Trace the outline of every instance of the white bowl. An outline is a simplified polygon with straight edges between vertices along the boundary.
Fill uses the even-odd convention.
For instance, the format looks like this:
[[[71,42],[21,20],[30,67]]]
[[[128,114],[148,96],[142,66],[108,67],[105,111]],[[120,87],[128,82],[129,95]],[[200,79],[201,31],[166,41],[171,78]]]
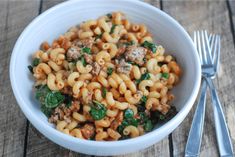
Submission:
[[[75,0],[62,3],[48,10],[33,20],[21,34],[16,43],[11,57],[10,68],[10,75],[11,83],[15,96],[20,107],[28,119],[41,133],[54,142],[64,147],[74,151],[92,155],[117,155],[136,151],[150,146],[164,138],[174,130],[184,119],[192,107],[199,90],[201,72],[199,60],[198,56],[191,39],[182,26],[167,14],[156,8],[140,1],[128,0]],[[109,142],[101,142],[78,139],[60,132],[55,129],[47,120],[46,116],[40,111],[39,104],[35,99],[32,91],[32,87],[34,82],[31,75],[28,71],[27,67],[31,62],[31,56],[35,51],[39,49],[39,45],[45,40],[50,42],[64,32],[70,27],[89,19],[95,19],[100,16],[113,11],[121,11],[125,13],[129,19],[133,22],[146,24],[156,41],[164,46],[168,52],[177,58],[177,61],[183,69],[183,75],[180,79],[180,83],[175,87],[174,92],[176,98],[173,102],[179,112],[175,117],[163,125],[144,135],[136,138],[121,141]]]

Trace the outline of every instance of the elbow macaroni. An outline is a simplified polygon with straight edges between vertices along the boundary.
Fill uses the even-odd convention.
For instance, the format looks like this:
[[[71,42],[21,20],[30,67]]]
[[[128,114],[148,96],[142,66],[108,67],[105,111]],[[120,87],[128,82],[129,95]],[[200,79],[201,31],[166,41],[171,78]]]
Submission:
[[[120,12],[114,12],[114,13],[103,16],[95,20],[89,20],[84,22],[78,26],[73,27],[64,34],[60,36],[50,44],[46,42],[42,43],[41,50],[36,51],[33,56],[32,72],[36,80],[35,86],[47,86],[49,92],[57,93],[56,97],[50,98],[52,100],[47,100],[47,93],[43,93],[46,97],[39,100],[43,102],[41,107],[48,107],[47,101],[57,102],[61,100],[61,104],[49,109],[52,110],[49,121],[56,124],[56,129],[66,134],[82,139],[93,139],[99,141],[112,141],[119,140],[126,136],[133,138],[142,135],[146,132],[147,122],[152,122],[153,118],[152,113],[156,112],[164,116],[168,116],[168,113],[173,107],[170,102],[174,99],[174,95],[170,91],[179,81],[182,71],[180,67],[173,56],[164,54],[165,50],[162,45],[154,45],[152,35],[144,24],[136,24],[132,23]],[[143,49],[147,54],[141,55]],[[142,119],[146,115],[148,121]],[[73,51],[68,50],[72,47]],[[157,52],[153,52],[155,48]]]

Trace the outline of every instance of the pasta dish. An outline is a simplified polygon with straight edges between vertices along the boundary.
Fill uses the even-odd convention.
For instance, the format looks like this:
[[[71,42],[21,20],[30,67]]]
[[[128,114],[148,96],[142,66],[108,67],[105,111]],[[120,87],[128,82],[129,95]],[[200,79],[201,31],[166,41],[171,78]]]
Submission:
[[[57,130],[69,135],[82,139],[101,141],[111,141],[137,137],[151,131],[156,124],[169,120],[176,114],[176,109],[171,103],[174,97],[170,90],[180,81],[181,69],[173,56],[164,54],[165,49],[160,45],[154,43],[152,36],[144,24],[135,24],[130,22],[122,12],[114,12],[106,15],[102,16],[95,20],[89,20],[71,28],[62,35],[61,35],[50,44],[47,41],[42,43],[39,50],[34,53],[32,63],[28,67],[35,79],[35,97],[40,102],[41,110],[48,118],[49,122],[54,123]]]

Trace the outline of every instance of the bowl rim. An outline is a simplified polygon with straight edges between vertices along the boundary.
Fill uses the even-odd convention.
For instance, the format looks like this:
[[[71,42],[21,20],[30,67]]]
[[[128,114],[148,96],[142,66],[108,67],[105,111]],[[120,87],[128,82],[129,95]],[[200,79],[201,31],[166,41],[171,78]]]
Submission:
[[[76,3],[78,3],[87,0],[72,0],[63,2],[54,6],[41,14],[35,18],[30,23],[23,31],[17,40],[13,49],[10,62],[10,79],[13,92],[16,98],[17,102],[24,114],[31,123],[35,127],[45,136],[53,141],[57,143],[51,136],[53,136],[69,142],[78,143],[83,144],[89,146],[107,147],[105,148],[114,147],[118,147],[123,145],[127,145],[133,143],[139,143],[148,139],[154,138],[155,134],[158,132],[163,132],[177,121],[177,119],[183,116],[183,120],[191,109],[199,91],[201,80],[201,70],[200,61],[193,43],[191,38],[182,26],[174,19],[169,15],[157,8],[151,5],[141,1],[125,0],[121,1],[128,2],[141,5],[146,8],[154,11],[162,16],[172,22],[177,29],[186,37],[189,42],[194,54],[195,58],[195,62],[198,67],[195,72],[196,74],[196,81],[193,88],[190,97],[186,98],[186,102],[179,112],[170,120],[160,127],[150,132],[135,138],[128,139],[119,141],[95,141],[79,139],[65,134],[58,131],[54,128],[48,125],[44,122],[36,115],[32,114],[31,110],[28,108],[26,103],[22,97],[20,97],[20,92],[17,86],[17,78],[14,73],[16,65],[15,62],[17,58],[17,51],[21,44],[23,38],[24,41],[24,36],[26,36],[28,32],[34,24],[38,22],[42,18],[62,7]],[[119,1],[115,0],[113,1]],[[50,136],[47,135],[50,134]]]

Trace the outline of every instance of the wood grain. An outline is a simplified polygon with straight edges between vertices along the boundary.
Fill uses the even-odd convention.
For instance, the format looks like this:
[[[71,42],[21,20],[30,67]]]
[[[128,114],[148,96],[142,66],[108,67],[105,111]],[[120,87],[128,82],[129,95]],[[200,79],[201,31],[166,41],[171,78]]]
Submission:
[[[9,75],[9,61],[14,44],[17,38],[24,28],[33,18],[39,14],[39,11],[43,11],[63,1],[64,0],[36,0],[32,1],[26,0],[19,0],[15,1],[9,0],[0,0],[0,75],[0,124],[0,155],[4,157],[7,156],[16,157],[25,155],[35,157],[39,156],[76,157],[87,156],[82,154],[76,153],[61,147],[55,144],[42,135],[30,124],[27,131],[26,119],[19,108],[14,97],[10,86]],[[224,110],[235,149],[235,104],[234,90],[235,84],[234,80],[235,76],[235,61],[234,37],[235,11],[235,0],[224,1],[200,0],[195,1],[191,0],[189,1],[179,0],[177,1],[167,0],[162,1],[163,10],[167,12],[182,24],[191,35],[194,30],[205,29],[215,33],[219,33],[222,37],[221,66],[219,75],[215,81]],[[161,157],[166,157],[171,156],[180,157],[184,155],[184,150],[187,138],[195,108],[195,104],[194,107],[181,125],[172,133],[172,142],[168,137],[153,146],[139,152],[134,153],[121,156],[119,157],[150,157],[154,156]],[[205,157],[209,156],[218,157],[218,150],[216,144],[214,125],[213,112],[210,102],[210,98],[207,99],[207,109],[205,126],[201,151],[201,157]],[[159,8],[160,6],[159,0],[143,0]],[[28,133],[27,139],[25,144],[25,135]],[[173,141],[173,149],[169,146]],[[171,155],[170,149],[173,151]],[[40,1],[42,2],[40,6]],[[230,8],[230,13],[228,8]]]
[[[233,20],[232,18],[233,22],[233,23],[235,27],[235,0],[230,0],[229,1],[228,0],[229,6],[231,10],[232,16]]]
[[[30,125],[29,128],[28,139],[27,156],[54,156],[58,155],[59,156],[85,156],[82,154],[76,153],[63,148],[53,143],[46,138],[42,135],[35,129],[34,129],[32,125]],[[151,147],[140,152],[129,154],[122,156],[123,157],[131,157],[154,156],[165,157],[169,156],[169,148],[168,137]],[[47,0],[42,2],[42,11],[44,11],[53,6],[63,1],[64,0],[49,1]],[[159,5],[159,1],[155,1],[147,0],[145,1],[149,3],[158,7]]]
[[[228,0],[228,8],[230,16],[230,21],[231,29],[233,33],[233,41],[235,46],[235,0]]]
[[[15,1],[1,0],[0,3],[0,65],[0,108],[1,106],[0,115],[0,125],[1,123],[0,132],[0,156],[4,157],[9,156],[14,157],[23,156],[24,152],[24,142],[26,130],[26,120],[23,114],[20,110],[13,95],[12,90],[10,85],[9,72],[9,63],[12,49],[16,40],[23,29],[37,14],[39,4],[38,1]]]
[[[160,157],[166,157],[170,156],[170,152],[169,143],[168,137],[164,138],[163,140],[148,148],[139,152],[129,154],[121,156],[119,157],[151,157],[155,156]],[[158,0],[141,0],[152,5],[158,8],[160,8],[160,1]]]
[[[229,16],[226,1],[163,1],[163,10],[167,12],[181,23],[191,35],[194,30],[205,29],[212,33],[216,33],[220,34],[222,39],[221,60],[221,68],[219,76],[215,81],[224,110],[229,127],[233,142],[233,144],[235,140],[234,135],[234,126],[232,125],[235,121],[234,114],[235,113],[234,98],[235,93],[233,89],[234,89],[235,83],[232,81],[234,77],[232,70],[234,70],[234,65],[233,61],[235,56],[232,34],[230,26]],[[201,156],[211,156],[215,157],[218,156],[218,150],[216,144],[215,131],[214,126],[213,111],[211,107],[210,99],[208,99],[207,102],[204,132],[201,150]],[[190,113],[181,125],[173,133],[173,150],[174,156],[179,157],[183,156],[188,134],[194,111],[196,104]]]
[[[29,126],[28,135],[28,139],[26,156],[31,157],[55,157],[53,156],[60,157],[81,157],[86,155],[75,153],[56,144],[52,142],[49,140],[39,132],[30,124]],[[57,4],[63,2],[63,0],[55,0],[51,1],[47,0],[43,0],[41,6],[41,11],[43,12],[48,9]]]

